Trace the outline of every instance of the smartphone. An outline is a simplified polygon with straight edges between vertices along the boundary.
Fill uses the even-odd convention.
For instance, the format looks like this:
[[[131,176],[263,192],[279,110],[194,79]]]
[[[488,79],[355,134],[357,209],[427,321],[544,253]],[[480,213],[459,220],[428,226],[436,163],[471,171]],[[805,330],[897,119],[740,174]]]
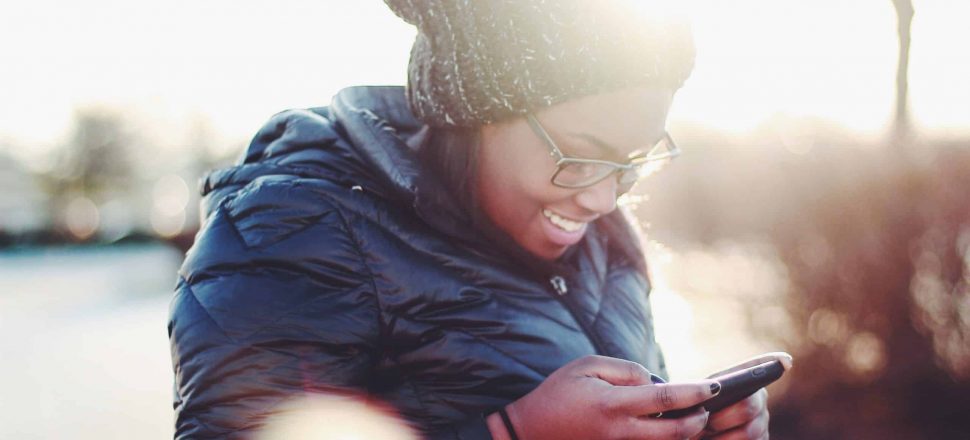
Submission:
[[[780,360],[772,360],[757,365],[711,378],[719,382],[721,386],[719,394],[697,405],[688,408],[669,411],[654,416],[662,418],[678,418],[693,413],[700,407],[704,407],[707,411],[715,412],[750,396],[762,388],[772,383],[781,377],[786,369]],[[654,378],[655,383],[660,378]]]

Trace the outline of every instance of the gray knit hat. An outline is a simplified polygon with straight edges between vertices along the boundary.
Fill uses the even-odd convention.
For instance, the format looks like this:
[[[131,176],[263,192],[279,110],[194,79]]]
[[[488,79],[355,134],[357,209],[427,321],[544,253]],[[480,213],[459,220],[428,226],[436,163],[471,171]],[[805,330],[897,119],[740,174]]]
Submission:
[[[502,120],[575,98],[636,85],[657,84],[679,89],[693,68],[694,52],[693,41],[686,24],[665,24],[644,15],[636,0],[384,0],[393,11],[418,29],[409,64],[408,97],[412,110],[418,118],[433,126],[475,126]]]

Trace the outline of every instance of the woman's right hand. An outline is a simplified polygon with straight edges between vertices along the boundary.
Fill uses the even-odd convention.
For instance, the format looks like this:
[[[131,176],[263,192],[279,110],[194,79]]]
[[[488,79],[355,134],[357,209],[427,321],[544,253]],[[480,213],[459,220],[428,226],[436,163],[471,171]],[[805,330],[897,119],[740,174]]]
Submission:
[[[661,419],[650,416],[661,412],[690,407],[708,399],[719,391],[719,384],[712,380],[666,384],[653,384],[648,371],[638,363],[619,359],[600,356],[587,356],[571,362],[557,370],[542,382],[535,390],[506,406],[506,410],[520,440],[599,439],[687,439],[699,436],[706,425],[708,413],[702,409],[691,415],[676,419]],[[506,439],[504,426],[497,413],[489,416],[487,421],[494,438],[498,440]]]

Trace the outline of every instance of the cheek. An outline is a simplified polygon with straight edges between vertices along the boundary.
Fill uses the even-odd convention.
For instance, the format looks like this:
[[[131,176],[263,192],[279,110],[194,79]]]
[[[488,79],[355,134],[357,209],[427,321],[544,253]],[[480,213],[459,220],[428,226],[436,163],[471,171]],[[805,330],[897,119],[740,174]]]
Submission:
[[[527,229],[535,227],[542,208],[565,197],[562,190],[551,184],[551,160],[545,157],[534,158],[524,154],[517,157],[510,155],[496,161],[482,163],[488,167],[482,170],[479,183],[479,191],[483,207],[493,222],[514,237],[527,233]],[[544,164],[536,159],[543,159],[550,163]]]
[[[506,184],[502,185],[503,193],[500,201],[515,208],[515,212],[510,214],[522,219],[534,216],[539,214],[544,205],[549,205],[564,197],[562,190],[551,183],[551,171],[541,166],[531,165],[523,162],[509,167],[510,173],[503,178]]]

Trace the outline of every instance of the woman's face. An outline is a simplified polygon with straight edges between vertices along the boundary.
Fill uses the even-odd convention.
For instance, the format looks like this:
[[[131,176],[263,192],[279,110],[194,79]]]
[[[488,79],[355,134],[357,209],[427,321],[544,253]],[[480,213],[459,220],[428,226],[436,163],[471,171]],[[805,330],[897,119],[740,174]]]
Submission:
[[[580,241],[590,222],[616,209],[617,183],[614,175],[587,188],[569,189],[552,185],[551,178],[558,168],[548,146],[530,127],[525,117],[509,121],[487,125],[482,128],[477,187],[479,202],[486,215],[521,246],[538,257],[550,260],[558,258],[572,245]],[[625,164],[630,154],[650,148],[664,136],[666,118],[673,94],[673,90],[650,87],[629,89],[586,97],[552,106],[535,115],[565,156],[570,157],[607,160]]]

